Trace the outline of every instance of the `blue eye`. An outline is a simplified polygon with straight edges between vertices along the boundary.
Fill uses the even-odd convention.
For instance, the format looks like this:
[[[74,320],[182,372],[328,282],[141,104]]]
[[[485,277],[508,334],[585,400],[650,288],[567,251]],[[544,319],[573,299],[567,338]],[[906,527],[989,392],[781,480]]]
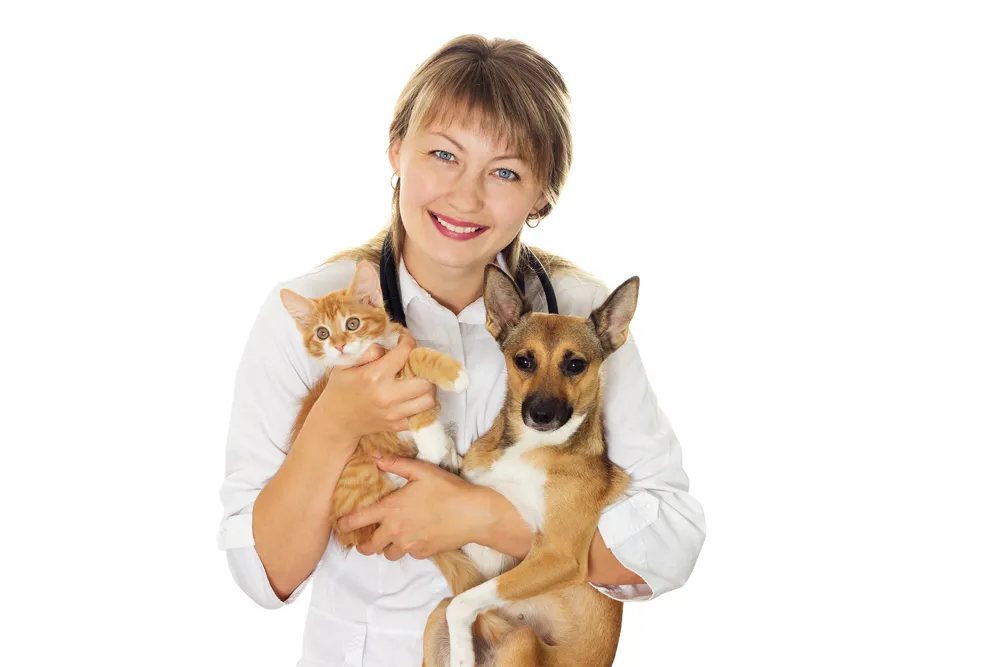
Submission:
[[[502,180],[517,180],[518,178],[517,174],[511,170],[504,168],[500,168],[498,172]],[[509,176],[504,176],[505,171]]]
[[[448,162],[453,161],[445,157],[441,157],[441,155],[452,157],[455,157],[452,153],[442,150],[436,150],[431,152],[440,160]]]

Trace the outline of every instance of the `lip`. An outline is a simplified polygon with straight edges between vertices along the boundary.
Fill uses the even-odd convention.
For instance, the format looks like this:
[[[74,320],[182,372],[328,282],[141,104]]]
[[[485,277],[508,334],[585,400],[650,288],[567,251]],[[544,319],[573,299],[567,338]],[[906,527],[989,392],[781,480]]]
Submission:
[[[443,235],[451,239],[463,241],[478,237],[489,228],[483,227],[480,231],[468,233],[458,233],[450,230],[441,225],[435,217],[436,216],[451,225],[463,227],[479,227],[479,225],[461,221],[428,210],[428,214],[435,228]]]

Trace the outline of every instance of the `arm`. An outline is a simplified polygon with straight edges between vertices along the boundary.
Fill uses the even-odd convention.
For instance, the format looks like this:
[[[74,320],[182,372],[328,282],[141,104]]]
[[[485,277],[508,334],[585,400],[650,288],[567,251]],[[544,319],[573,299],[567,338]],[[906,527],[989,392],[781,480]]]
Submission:
[[[649,599],[682,586],[691,574],[705,538],[705,519],[702,507],[688,492],[689,481],[682,467],[680,446],[669,422],[660,407],[644,370],[634,338],[631,334],[626,343],[607,360],[603,414],[610,458],[630,475],[632,482],[624,497],[605,509],[598,525],[604,541],[618,563],[641,578],[643,583],[612,588],[596,586],[601,592],[621,600]]]
[[[243,592],[264,608],[277,608],[294,600],[321,556],[329,539],[328,502],[353,443],[321,442],[304,427],[289,455],[287,439],[299,407],[299,401],[319,372],[311,366],[293,322],[279,301],[278,286],[267,297],[253,325],[237,371],[226,448],[226,476],[219,493],[225,510],[218,533],[218,548],[226,550],[231,573]]]
[[[490,522],[482,525],[472,541],[518,559],[523,559],[527,554],[532,544],[533,534],[529,526],[522,518],[514,506],[501,494],[487,487],[475,487],[474,492],[479,495],[482,503],[488,508],[486,514],[492,518]],[[621,564],[607,546],[598,528],[595,532],[590,548],[588,574],[588,581],[594,584],[618,586],[644,584],[644,580],[638,575]]]

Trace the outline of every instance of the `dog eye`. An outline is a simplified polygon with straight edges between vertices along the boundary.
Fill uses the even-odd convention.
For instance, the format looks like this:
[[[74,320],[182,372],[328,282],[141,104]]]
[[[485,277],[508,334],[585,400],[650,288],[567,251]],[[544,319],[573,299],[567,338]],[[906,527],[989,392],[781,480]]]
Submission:
[[[325,340],[331,335],[328,329],[324,327],[320,327],[316,333],[317,338],[321,340]]]
[[[573,359],[568,362],[565,367],[565,370],[568,375],[579,375],[586,369],[587,365],[585,361],[578,359]]]
[[[518,355],[515,359],[515,363],[517,366],[519,368],[526,371],[530,371],[534,369],[534,360],[528,356],[522,355]]]
[[[348,331],[353,331],[359,328],[360,324],[360,319],[356,317],[350,317],[346,322],[346,327]]]

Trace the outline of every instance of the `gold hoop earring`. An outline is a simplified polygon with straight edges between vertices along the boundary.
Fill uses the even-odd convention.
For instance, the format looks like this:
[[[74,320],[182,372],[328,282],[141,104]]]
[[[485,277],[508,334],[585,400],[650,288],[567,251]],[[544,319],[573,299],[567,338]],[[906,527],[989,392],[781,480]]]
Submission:
[[[398,173],[394,173],[390,178],[390,185],[393,190],[394,190],[398,189],[399,181],[399,177]],[[393,177],[397,180],[393,183]]]
[[[532,219],[530,215],[529,216],[525,221],[525,224],[530,228],[537,228],[541,221],[541,218],[536,218],[535,224],[533,225],[528,221]]]

